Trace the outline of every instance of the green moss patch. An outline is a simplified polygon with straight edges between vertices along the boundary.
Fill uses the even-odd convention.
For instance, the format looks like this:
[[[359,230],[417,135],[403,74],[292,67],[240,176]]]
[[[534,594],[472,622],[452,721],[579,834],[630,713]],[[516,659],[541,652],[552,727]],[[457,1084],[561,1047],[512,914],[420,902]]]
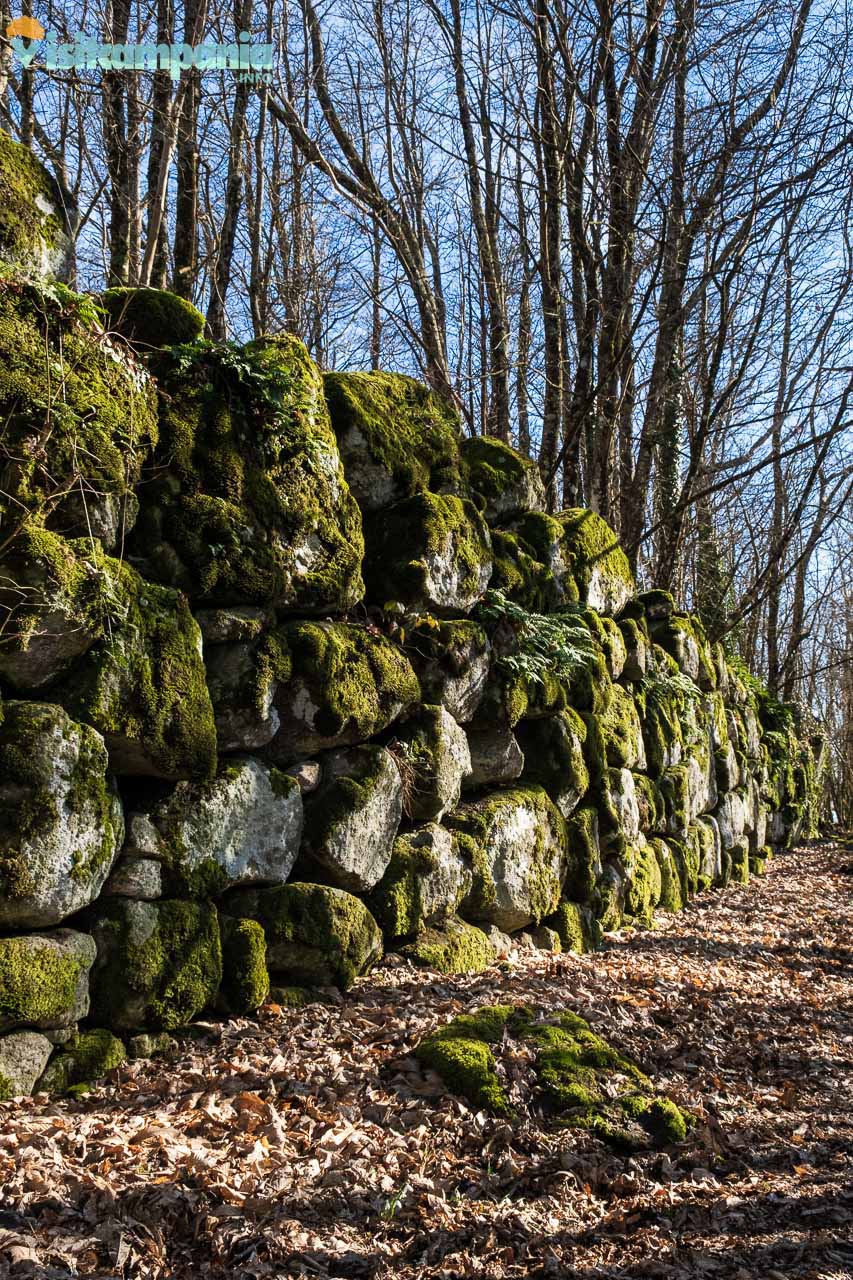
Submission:
[[[494,948],[485,933],[478,928],[452,917],[440,927],[426,928],[411,942],[400,948],[400,953],[417,964],[425,966],[447,975],[477,973],[489,967],[495,960]]]
[[[47,172],[29,148],[16,142],[5,132],[0,129],[0,260],[16,272],[40,276],[59,266],[60,248],[64,228],[60,212],[59,197]]]
[[[254,1012],[263,1004],[269,994],[270,983],[266,965],[266,938],[262,926],[254,920],[221,916],[220,921],[223,975],[219,998],[224,1011],[236,1015]]]
[[[113,287],[99,296],[98,301],[106,313],[109,328],[143,350],[190,343],[201,337],[205,322],[202,313],[188,301],[168,291],[151,288]]]
[[[39,1083],[39,1090],[49,1092],[63,1092],[75,1086],[92,1083],[123,1064],[128,1059],[125,1044],[108,1029],[90,1029],[75,1035],[69,1043],[63,1046],[61,1052],[52,1058]]]
[[[588,509],[577,508],[565,511],[558,517],[563,529],[563,547],[583,600],[600,612],[619,613],[634,593],[635,584],[628,560],[614,532],[598,514]]]
[[[601,942],[601,928],[588,906],[568,900],[562,900],[555,913],[544,921],[545,925],[557,932],[563,950],[580,954],[596,950]]]
[[[584,1019],[569,1011],[539,1016],[528,1008],[508,1005],[488,1007],[459,1017],[427,1036],[415,1051],[421,1065],[438,1073],[453,1092],[461,1095],[473,1106],[506,1116],[513,1115],[501,1058],[517,1060],[521,1047],[525,1055],[534,1054],[530,1097],[544,1108],[555,1124],[588,1130],[616,1149],[625,1151],[661,1147],[685,1139],[688,1120],[673,1102],[654,1094],[651,1082],[635,1062],[594,1033]]]

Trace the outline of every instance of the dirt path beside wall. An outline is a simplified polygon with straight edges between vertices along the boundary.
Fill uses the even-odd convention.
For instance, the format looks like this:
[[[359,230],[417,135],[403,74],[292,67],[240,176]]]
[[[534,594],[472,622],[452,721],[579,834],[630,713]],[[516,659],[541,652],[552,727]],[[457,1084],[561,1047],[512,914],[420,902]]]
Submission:
[[[851,897],[853,854],[826,842],[782,855],[759,881],[701,895],[678,915],[659,915],[655,930],[613,934],[605,951],[584,957],[522,953],[517,965],[462,979],[434,979],[391,958],[338,1003],[263,1010],[259,1020],[201,1026],[175,1062],[133,1063],[82,1100],[34,1099],[0,1105],[0,1275],[136,1277],[211,1276],[430,1277],[698,1277],[836,1280],[853,1276],[853,1061]],[[410,1052],[423,1032],[465,1010],[495,1002],[573,1009],[644,1066],[660,1088],[697,1119],[686,1141],[662,1154],[614,1155],[591,1136],[551,1129],[526,1089],[528,1063],[511,1063],[510,1089],[527,1104],[516,1126],[473,1112],[419,1070]]]

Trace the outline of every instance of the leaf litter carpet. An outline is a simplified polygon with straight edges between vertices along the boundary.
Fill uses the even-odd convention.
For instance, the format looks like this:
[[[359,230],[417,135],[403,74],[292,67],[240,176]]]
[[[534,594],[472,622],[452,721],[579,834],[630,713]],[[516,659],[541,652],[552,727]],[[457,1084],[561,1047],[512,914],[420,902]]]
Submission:
[[[850,909],[853,869],[849,849],[825,842],[781,856],[751,886],[704,894],[677,916],[658,915],[654,930],[612,934],[605,951],[582,958],[521,951],[516,963],[468,978],[444,979],[391,959],[342,999],[295,1010],[266,1007],[256,1019],[203,1025],[182,1042],[177,1060],[131,1063],[83,1099],[38,1098],[0,1105],[0,1276],[209,1277],[514,1277],[697,1277],[838,1280],[853,1277],[853,1048]],[[410,1052],[424,1032],[462,1012],[496,1001],[575,1010],[653,1075],[659,1088],[696,1117],[686,1142],[663,1153],[617,1156],[591,1135],[551,1128],[529,1090],[530,1062],[509,1060],[507,1086],[520,1111],[514,1124],[473,1112],[418,1067]]]

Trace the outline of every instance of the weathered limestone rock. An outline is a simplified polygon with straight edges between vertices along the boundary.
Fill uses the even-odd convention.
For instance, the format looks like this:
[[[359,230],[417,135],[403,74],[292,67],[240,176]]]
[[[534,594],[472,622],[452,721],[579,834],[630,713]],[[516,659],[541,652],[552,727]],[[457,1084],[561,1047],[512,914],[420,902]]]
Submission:
[[[583,753],[587,730],[582,718],[575,711],[567,710],[553,716],[536,720],[523,721],[516,727],[516,737],[523,753],[524,769],[521,776],[524,783],[542,786],[565,818],[570,816],[588,790],[589,776]]]
[[[549,930],[556,933],[560,946],[550,949],[582,953],[595,950],[601,943],[601,929],[590,908],[574,901],[563,899],[554,914],[545,923],[549,926]]]
[[[51,1060],[36,1086],[37,1092],[62,1093],[77,1084],[89,1084],[120,1066],[127,1060],[127,1052],[122,1041],[106,1029],[95,1028],[83,1032],[73,1037],[58,1055]]]
[[[394,729],[394,750],[404,776],[404,812],[409,819],[440,821],[444,813],[458,804],[464,779],[471,773],[472,764],[467,735],[445,708],[426,704]]]
[[[101,897],[117,896],[147,901],[153,901],[163,896],[162,862],[152,858],[130,858],[122,857],[116,865],[105,883]]]
[[[373,745],[346,749],[330,753],[323,760],[323,778],[320,788],[306,801],[306,823],[301,867],[342,889],[359,893],[367,892],[379,882],[390,860],[403,809],[403,783],[398,765],[388,749]]]
[[[651,917],[661,898],[662,886],[661,874],[655,851],[640,834],[633,845],[629,845],[623,858],[625,894],[624,908],[627,915],[644,922],[650,921]]]
[[[67,681],[51,692],[75,716],[96,728],[106,741],[112,770],[118,774],[145,775],[171,780],[208,777],[215,767],[216,745],[213,711],[205,680],[200,631],[182,594],[145,581],[128,565],[114,560],[114,591],[120,592],[121,612],[107,634],[80,659]]]
[[[203,605],[260,605],[310,613],[346,610],[362,597],[360,563],[363,549],[360,512],[348,488],[323,395],[322,377],[301,342],[287,334],[253,340],[239,354],[239,367],[227,348],[200,345],[193,359],[165,352],[157,357],[155,370],[161,395],[160,438],[139,491],[142,506],[130,547],[147,576],[179,588]]]
[[[573,565],[572,558],[564,542],[564,529],[559,519],[540,511],[531,511],[508,523],[507,531],[516,535],[520,545],[535,562],[544,566],[550,575],[549,587],[554,596],[553,605],[575,604],[579,599],[579,593],[572,569]]]
[[[301,985],[337,985],[346,990],[382,956],[382,934],[365,904],[343,890],[320,885],[296,882],[270,889],[238,891],[227,900],[228,913],[256,920],[263,926],[267,944],[267,965],[270,973]]]
[[[718,885],[722,882],[723,870],[722,844],[719,827],[715,818],[707,813],[696,818],[695,825],[698,839],[699,857],[699,884],[701,888],[707,888],[713,885]]]
[[[646,756],[640,719],[634,699],[628,691],[618,684],[613,684],[609,704],[599,718],[604,740],[608,764],[613,767],[643,770],[646,766]]]
[[[513,781],[521,776],[524,766],[524,755],[514,734],[505,724],[471,725],[467,730],[467,743],[469,751],[470,767],[463,780],[463,789],[470,790]]]
[[[247,643],[258,640],[263,633],[273,625],[274,617],[271,610],[250,606],[225,606],[220,608],[202,609],[197,610],[194,616],[201,630],[206,660],[208,647],[221,645]]]
[[[742,842],[745,832],[747,816],[745,803],[742,794],[736,790],[720,795],[714,814],[718,825],[723,849],[731,850],[733,846]]]
[[[0,1031],[25,1024],[44,1031],[69,1027],[88,1014],[89,1008],[89,973],[95,958],[95,943],[90,935],[68,929],[58,929],[46,933],[0,938]]]
[[[263,928],[257,921],[222,915],[219,920],[222,947],[223,979],[217,1002],[218,1007],[229,1014],[238,1016],[255,1012],[265,1002],[270,990],[270,982],[266,962],[266,938]]]
[[[0,188],[2,195],[0,206],[0,260],[17,275],[30,278],[65,277],[71,245],[61,196],[54,181],[29,148],[14,141],[7,133],[0,131]]]
[[[31,928],[55,924],[90,903],[99,894],[120,848],[124,832],[122,807],[107,773],[107,754],[102,737],[87,725],[76,723],[62,708],[44,703],[8,702],[3,705],[4,718],[0,724],[0,929]]]
[[[391,858],[382,878],[370,894],[368,904],[385,935],[390,938],[408,937],[429,926],[440,924],[457,911],[474,883],[470,864],[461,851],[453,833],[434,822],[397,836]]]
[[[612,863],[607,863],[604,867],[597,888],[596,913],[602,932],[611,932],[619,928],[624,918],[626,889],[624,873]]]
[[[633,773],[626,768],[611,768],[606,771],[607,797],[610,809],[615,813],[617,833],[629,843],[636,840],[640,830],[640,814]]]
[[[169,797],[152,810],[150,818],[159,835],[158,851],[170,895],[216,896],[230,888],[243,885],[273,885],[287,881],[299,852],[303,829],[303,804],[298,782],[278,770],[252,758],[235,757],[222,764],[215,778],[205,783],[178,783]]]
[[[564,819],[543,790],[537,786],[496,792],[464,805],[446,818],[446,824],[458,833],[463,850],[469,848],[474,872],[474,885],[462,908],[463,915],[472,920],[489,922],[508,932],[539,922],[556,908],[567,869],[567,839]]]
[[[51,1055],[53,1047],[49,1040],[36,1032],[26,1031],[0,1037],[0,1101],[31,1094]]]
[[[564,885],[564,897],[579,902],[592,901],[602,870],[598,811],[588,803],[573,812],[567,823],[568,871]]]
[[[272,636],[257,642],[239,642],[219,645],[205,650],[207,682],[212,704],[219,752],[258,751],[271,743],[280,726],[280,715],[273,704],[280,680],[287,678],[290,672],[289,656],[277,646]]]
[[[141,902],[117,897],[100,901],[90,912],[89,925],[97,947],[97,958],[92,969],[90,982],[92,1017],[100,1023],[115,1030],[172,1030],[190,1021],[214,1000],[222,978],[222,956],[217,913],[212,904],[163,899],[157,902]]]
[[[679,865],[673,849],[669,843],[660,837],[652,837],[648,842],[656,856],[661,879],[661,886],[659,908],[668,911],[676,911],[682,909],[686,900],[682,884]]]
[[[628,561],[614,533],[600,516],[588,509],[573,509],[560,514],[559,520],[563,528],[563,543],[570,559],[573,574],[586,604],[600,613],[618,614],[634,594],[635,585]]]
[[[471,502],[457,497],[424,492],[402,501],[372,517],[365,529],[366,548],[365,581],[373,598],[383,601],[399,601],[408,610],[459,613],[468,611],[488,587],[493,567],[490,533],[485,521]]]
[[[290,676],[280,681],[275,697],[275,709],[280,718],[280,728],[265,752],[275,764],[288,765],[319,750],[357,744],[383,731],[403,712],[420,701],[419,682],[405,654],[388,640],[352,624],[307,622],[287,624],[275,636],[289,656]]]
[[[317,790],[322,780],[322,766],[318,760],[305,760],[289,766],[282,771],[296,781],[303,795],[310,794]]]
[[[625,680],[636,682],[641,680],[646,676],[650,659],[650,642],[644,621],[630,618],[622,618],[619,624],[625,645],[626,655],[622,673]]]
[[[417,964],[432,968],[443,974],[452,975],[480,972],[489,967],[496,958],[495,948],[484,931],[455,917],[449,917],[440,926],[426,928],[411,942],[400,947],[400,954]]]
[[[470,490],[483,501],[485,518],[491,523],[499,523],[507,519],[531,511],[541,512],[545,510],[547,499],[537,464],[495,437],[477,436],[466,438],[462,444],[462,455]]]
[[[661,834],[674,836],[683,840],[687,838],[688,829],[691,821],[692,809],[690,794],[690,771],[686,765],[677,765],[665,770],[659,780],[659,788],[664,807],[664,821],[661,826]]]
[[[491,529],[493,568],[489,584],[490,590],[499,591],[509,600],[532,612],[547,613],[560,606],[563,598],[560,586],[556,581],[551,568],[537,560],[524,540],[513,531]]]
[[[375,512],[424,490],[440,493],[460,493],[459,442],[462,430],[455,409],[423,384],[405,375],[381,372],[360,373],[331,372],[324,375],[324,385],[331,419],[349,486],[363,512]]]
[[[431,618],[415,625],[406,635],[406,654],[419,677],[424,700],[429,703],[443,705],[459,724],[466,724],[472,719],[482,699],[488,681],[490,665],[490,645],[483,627],[468,619],[442,621]]]

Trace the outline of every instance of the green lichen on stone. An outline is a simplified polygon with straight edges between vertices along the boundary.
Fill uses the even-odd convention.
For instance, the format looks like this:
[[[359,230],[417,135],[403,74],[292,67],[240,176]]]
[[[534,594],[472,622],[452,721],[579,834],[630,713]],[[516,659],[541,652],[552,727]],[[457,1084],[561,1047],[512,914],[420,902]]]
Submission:
[[[598,813],[594,806],[586,804],[571,814],[566,823],[569,867],[564,886],[566,895],[580,902],[590,902],[594,894],[600,867],[600,853],[598,839]]]
[[[648,843],[643,842],[629,847],[629,852],[626,860],[628,873],[626,882],[625,905],[626,914],[645,924],[650,923],[652,915],[660,900],[662,892],[662,877],[655,851]]]
[[[547,612],[555,608],[560,602],[560,592],[550,568],[533,558],[518,535],[504,531],[492,531],[493,570],[489,583],[490,590],[499,590],[509,599],[528,609],[540,612]]]
[[[0,129],[0,260],[15,273],[44,275],[64,231],[57,194],[46,171],[29,148],[15,141],[5,132]]]
[[[681,910],[687,901],[683,891],[679,866],[668,843],[659,837],[653,837],[647,840],[656,858],[660,875],[660,896],[658,905],[661,910],[673,912]]]
[[[267,964],[272,975],[285,973],[293,984],[310,986],[334,984],[345,990],[382,955],[382,941],[379,927],[364,903],[345,891],[316,884],[294,882],[264,890],[241,890],[230,895],[222,908],[232,914],[257,920],[263,927],[267,944]]]
[[[91,926],[98,942],[99,954],[90,979],[92,1017],[108,1026],[172,1031],[190,1021],[214,1001],[222,978],[222,953],[217,913],[212,904],[163,899],[151,904],[104,898],[92,908]]]
[[[416,831],[400,833],[395,840],[391,858],[381,880],[367,897],[367,903],[387,939],[410,938],[426,926],[422,890],[423,879],[436,870],[438,862],[434,847],[428,842],[423,842]]]
[[[219,997],[224,1010],[234,1016],[255,1012],[265,1001],[271,989],[266,964],[266,938],[262,926],[254,920],[220,916],[222,955],[222,980]]]
[[[290,656],[293,682],[305,687],[317,711],[313,719],[313,732],[322,739],[352,742],[362,741],[383,730],[400,711],[420,701],[420,685],[405,654],[389,640],[360,626],[345,624],[300,622],[288,624],[277,634]],[[277,701],[286,717],[288,704],[295,694],[290,682],[280,683]]]
[[[480,929],[461,920],[451,917],[439,927],[425,927],[413,940],[400,948],[400,953],[417,964],[425,966],[447,975],[457,975],[481,972],[495,962],[495,950],[485,933]]]
[[[115,771],[156,775],[174,779],[211,777],[216,768],[216,730],[201,654],[200,632],[183,594],[143,580],[128,563],[111,560],[113,622],[102,641],[90,649],[74,668],[73,678],[50,692],[77,718],[93,726],[105,737]]]
[[[366,554],[364,573],[369,595],[379,601],[398,601],[412,610],[433,608],[457,611],[459,603],[472,604],[488,585],[492,564],[491,544],[488,527],[472,502],[453,495],[444,495],[423,491],[372,516],[365,524]]]
[[[613,531],[597,513],[585,508],[574,508],[562,512],[558,517],[563,529],[563,546],[569,558],[572,572],[583,598],[595,605],[596,582],[601,582],[597,592],[606,598],[601,601],[608,607],[621,609],[629,597],[634,594],[635,586],[629,562]]]
[[[580,954],[596,950],[601,944],[601,927],[587,906],[567,899],[560,902],[555,913],[545,919],[544,924],[557,932],[563,951],[579,953]]]
[[[0,938],[0,1026],[48,1024],[55,1020],[61,1020],[76,1006],[76,995],[81,974],[85,966],[82,957],[60,952],[50,945],[39,945],[40,939],[20,937]]]
[[[125,1044],[108,1029],[91,1029],[79,1033],[50,1061],[39,1083],[40,1092],[64,1092],[75,1086],[92,1083],[123,1064],[128,1059]]]
[[[525,720],[516,727],[516,736],[525,758],[522,783],[542,786],[566,817],[585,794],[589,785],[589,776],[583,750],[588,729],[579,714],[571,709],[565,709],[557,714],[533,720]]]
[[[439,1074],[451,1091],[460,1095],[477,1109],[487,1109],[498,1115],[511,1116],[512,1110],[497,1074],[494,1055],[491,1046],[501,1042],[508,1021],[514,1012],[513,1005],[482,1008],[472,1015],[461,1015],[422,1040],[415,1052],[420,1065]]]
[[[731,862],[731,881],[736,883],[747,884],[750,878],[750,868],[749,847],[747,843],[742,841],[732,845],[729,850]]]
[[[499,513],[502,517],[524,511],[531,507],[544,505],[544,491],[536,463],[496,437],[476,436],[464,439],[462,446],[464,468],[469,488],[488,514]]]
[[[613,684],[608,704],[598,717],[604,742],[607,762],[612,767],[634,767],[643,751],[641,724],[635,702],[630,692],[618,684]]]
[[[365,453],[368,466],[377,466],[389,475],[392,483],[386,501],[408,497],[423,490],[459,492],[460,482],[459,442],[461,433],[458,415],[452,406],[420,382],[401,374],[381,372],[331,372],[324,375],[324,388],[333,427],[345,457],[354,443]],[[353,489],[362,501],[360,477],[351,470]],[[373,478],[368,470],[362,482],[368,489]]]
[[[166,290],[132,287],[114,287],[99,295],[98,302],[106,313],[108,328],[144,350],[191,343],[201,337],[205,322],[202,313],[188,301]]]
[[[288,335],[256,340],[242,349],[200,342],[173,348],[152,358],[160,392],[160,441],[139,493],[143,508],[133,538],[133,552],[144,559],[148,574],[185,590],[195,600],[211,604],[267,604],[313,612],[350,608],[363,594],[360,570],[363,547],[360,512],[347,487],[323,395],[321,376],[302,343]]]
[[[5,477],[0,512],[9,520],[9,533],[30,514],[38,523],[61,530],[66,536],[88,536],[91,527],[86,510],[112,502],[119,511],[138,479],[143,458],[158,435],[153,384],[129,356],[110,345],[99,330],[91,301],[62,287],[0,282],[0,412],[4,426],[0,455]]]

